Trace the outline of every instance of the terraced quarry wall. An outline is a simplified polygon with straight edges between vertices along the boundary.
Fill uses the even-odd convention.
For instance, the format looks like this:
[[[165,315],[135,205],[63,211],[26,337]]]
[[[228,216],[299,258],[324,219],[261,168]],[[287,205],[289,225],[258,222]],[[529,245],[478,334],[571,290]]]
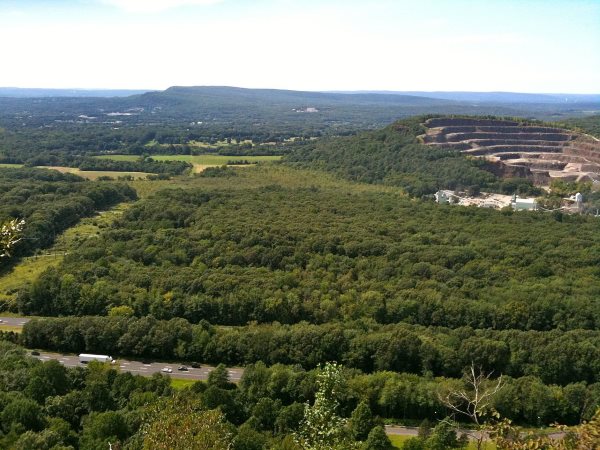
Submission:
[[[486,158],[488,170],[499,176],[508,177],[520,176],[530,178],[537,184],[548,184],[553,177],[571,181],[600,180],[600,142],[591,137],[579,134],[569,130],[547,126],[529,125],[517,121],[473,118],[434,118],[426,121],[427,133],[421,137],[427,145],[451,148],[475,157]]]

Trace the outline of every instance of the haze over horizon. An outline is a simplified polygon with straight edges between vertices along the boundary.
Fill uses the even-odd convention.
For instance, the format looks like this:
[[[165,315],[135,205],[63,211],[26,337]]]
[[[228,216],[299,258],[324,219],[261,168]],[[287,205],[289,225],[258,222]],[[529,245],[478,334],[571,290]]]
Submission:
[[[7,0],[0,3],[0,40],[12,43],[3,50],[4,69],[0,74],[0,85],[25,88],[161,90],[171,86],[230,86],[317,91],[444,91],[599,94],[600,90],[600,0],[468,1],[444,2],[440,0],[412,1],[377,0],[370,2],[331,0],[318,1],[268,0],[60,0],[49,2],[38,0]]]
[[[199,85],[172,85],[163,89],[145,88],[122,88],[116,87],[112,88],[100,87],[67,87],[61,88],[38,86],[25,87],[19,86],[0,86],[0,89],[31,90],[52,91],[52,90],[61,91],[93,92],[112,91],[135,92],[154,92],[161,91],[176,87],[195,88],[212,88],[253,89],[276,90],[303,92],[326,93],[380,93],[384,94],[388,93],[409,94],[413,95],[426,94],[430,94],[453,93],[458,94],[462,93],[477,94],[505,94],[528,95],[539,95],[558,96],[562,95],[595,96],[600,95],[600,89],[596,92],[583,93],[565,92],[536,92],[490,91],[428,90],[380,90],[376,89],[368,90],[363,89],[345,90],[318,90],[286,88],[276,88],[264,87],[256,88],[241,86]]]

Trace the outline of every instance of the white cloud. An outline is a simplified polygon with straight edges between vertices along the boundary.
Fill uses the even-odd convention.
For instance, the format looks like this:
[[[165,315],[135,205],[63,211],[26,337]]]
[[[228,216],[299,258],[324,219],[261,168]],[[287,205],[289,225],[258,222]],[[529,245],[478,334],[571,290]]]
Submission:
[[[143,13],[154,13],[185,6],[209,5],[219,3],[223,0],[100,0],[102,3],[119,8],[128,12]]]

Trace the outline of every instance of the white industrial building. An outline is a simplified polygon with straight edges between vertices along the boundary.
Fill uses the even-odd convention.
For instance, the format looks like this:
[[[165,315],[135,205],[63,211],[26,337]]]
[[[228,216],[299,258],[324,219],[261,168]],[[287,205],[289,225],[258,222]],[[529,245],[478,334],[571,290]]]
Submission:
[[[511,205],[513,209],[517,211],[521,210],[530,211],[534,211],[538,209],[538,204],[536,198],[519,198],[518,196],[514,196]]]

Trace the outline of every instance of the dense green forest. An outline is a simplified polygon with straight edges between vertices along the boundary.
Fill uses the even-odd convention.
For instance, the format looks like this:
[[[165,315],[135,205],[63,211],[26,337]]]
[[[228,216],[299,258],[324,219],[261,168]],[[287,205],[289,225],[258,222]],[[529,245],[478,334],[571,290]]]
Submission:
[[[431,377],[457,378],[472,361],[488,371],[538,383],[550,393],[574,384],[593,391],[600,377],[598,286],[599,222],[593,217],[535,213],[518,213],[446,206],[412,199],[396,188],[338,181],[322,173],[269,165],[248,169],[215,169],[207,176],[188,178],[138,201],[96,239],[87,241],[64,258],[62,265],[48,270],[20,292],[14,307],[29,315],[97,315],[109,317],[60,318],[29,322],[23,332],[23,345],[72,352],[108,352],[140,358],[158,358],[244,365],[261,361],[267,364],[297,364],[308,370],[328,361],[338,361],[365,374],[386,371],[415,374],[422,384]],[[525,422],[517,407],[511,413],[508,401],[502,408],[503,415]],[[566,420],[560,414],[547,420]],[[598,404],[594,393],[588,404]]]
[[[586,117],[569,119],[565,121],[568,125],[576,127],[582,130],[587,133],[592,135],[598,138],[600,137],[600,116],[596,115]]]
[[[597,330],[547,331],[492,330],[488,329],[426,327],[401,323],[390,325],[379,325],[366,320],[318,325],[303,323],[292,325],[251,325],[244,327],[218,327],[203,321],[195,326],[183,319],[159,320],[152,317],[91,317],[34,320],[25,325],[22,337],[23,344],[31,348],[44,348],[64,352],[110,352],[138,358],[183,359],[189,361],[204,361],[234,365],[243,365],[261,361],[267,364],[298,364],[305,368],[313,368],[328,361],[338,361],[365,372],[390,371],[459,378],[472,361],[487,372],[502,373],[515,377],[534,376],[549,384],[596,383],[600,378],[600,335]]]
[[[308,178],[302,187],[269,184],[270,166],[239,172],[235,178],[199,178],[188,183],[194,188],[162,190],[132,206],[113,227],[69,254],[60,268],[46,271],[32,286],[20,292],[18,309],[25,314],[58,315],[108,314],[115,307],[127,306],[136,316],[151,314],[160,319],[182,317],[196,323],[203,319],[215,324],[242,325],[250,321],[292,323],[303,321],[321,323],[369,318],[380,323],[406,322],[429,326],[535,330],[596,328],[600,325],[598,256],[600,252],[599,223],[594,217],[502,212],[473,208],[456,208],[411,200],[394,191],[341,191],[349,185],[313,186]],[[295,172],[280,168],[282,178]],[[228,187],[215,188],[217,181]]]
[[[71,174],[65,174],[52,170],[25,168],[0,168],[0,221],[13,218],[24,219],[26,223],[21,240],[14,250],[14,256],[30,255],[36,250],[50,246],[58,234],[74,224],[81,218],[120,202],[137,198],[135,191],[129,186],[123,183],[90,182]]]
[[[525,425],[572,424],[591,419],[600,404],[600,223],[596,217],[437,205],[429,194],[441,188],[537,195],[542,192],[526,180],[495,178],[481,163],[450,150],[430,148],[418,143],[424,116],[402,120],[377,131],[355,132],[375,124],[362,122],[363,112],[350,108],[348,124],[334,121],[325,125],[318,113],[296,112],[305,122],[289,120],[285,114],[271,127],[260,118],[278,111],[274,105],[262,108],[242,122],[225,105],[213,118],[196,117],[194,126],[181,121],[198,106],[192,103],[158,127],[147,122],[156,103],[176,111],[190,94],[176,89],[162,95],[140,96],[148,102],[143,111],[132,110],[121,125],[71,122],[69,114],[87,114],[79,107],[98,107],[94,100],[65,100],[70,112],[61,112],[59,103],[41,102],[33,108],[49,109],[30,123],[19,125],[10,108],[0,114],[0,162],[79,167],[86,170],[123,170],[165,174],[153,181],[91,182],[69,174],[33,168],[0,169],[0,219],[25,218],[26,226],[13,256],[32,255],[81,218],[122,201],[136,201],[121,214],[104,223],[95,239],[82,239],[51,267],[30,279],[0,307],[14,313],[47,317],[30,321],[20,335],[0,331],[0,337],[31,349],[112,354],[134,358],[246,366],[244,377],[237,386],[229,382],[223,365],[204,383],[197,383],[179,395],[163,377],[140,378],[99,365],[73,369],[28,358],[19,347],[0,340],[0,447],[20,449],[106,448],[108,442],[120,442],[121,449],[166,448],[155,445],[168,425],[183,430],[192,422],[209,424],[235,450],[270,448],[293,449],[309,410],[315,407],[323,365],[334,360],[343,365],[337,409],[349,440],[342,448],[387,449],[366,443],[384,436],[381,419],[438,422],[451,413],[440,399],[440,390],[460,388],[465,370],[472,365],[506,381],[490,405],[503,416]],[[244,168],[216,167],[192,176],[186,162],[154,162],[148,154],[193,153],[200,150],[239,156],[261,152],[286,153],[283,163]],[[141,155],[137,161],[117,161],[92,157],[113,152]],[[577,119],[566,125],[595,133],[595,119]],[[357,426],[357,416],[369,416],[368,425]],[[121,99],[106,99],[106,103],[122,109]],[[257,99],[248,93],[246,108]],[[35,120],[53,125],[41,129]]]
[[[309,138],[319,134],[281,131],[262,132],[251,129],[242,129],[231,126],[209,124],[205,127],[197,129],[179,125],[163,125],[116,128],[107,125],[63,124],[46,129],[23,127],[10,127],[0,128],[0,163],[26,163],[32,165],[58,165],[57,162],[78,163],[83,156],[113,153],[134,154],[138,155],[151,154],[179,154],[212,153],[236,156],[256,154],[280,154],[285,151],[284,140],[292,138]],[[270,144],[251,147],[236,142],[251,141],[257,144]],[[228,142],[228,145],[218,145],[219,142]],[[197,142],[202,143],[202,147],[194,146]],[[31,142],[37,143],[32,147]]]
[[[106,449],[111,442],[112,447],[131,450],[208,448],[212,449],[257,450],[262,448],[296,450],[303,448],[299,443],[324,439],[319,431],[330,430],[333,434],[326,438],[342,442],[340,449],[390,450],[391,446],[381,427],[383,417],[430,418],[434,422],[448,413],[436,393],[461,385],[459,380],[425,378],[389,372],[380,372],[370,375],[337,366],[308,371],[296,366],[277,365],[269,368],[261,363],[248,366],[239,384],[230,383],[224,366],[219,366],[211,372],[207,382],[197,382],[181,391],[173,390],[169,379],[158,374],[148,378],[114,370],[110,365],[92,362],[87,367],[67,368],[56,361],[43,362],[25,355],[23,349],[5,341],[0,342],[0,446],[5,449],[32,450]],[[600,396],[598,385],[543,386],[535,377],[508,380],[495,405],[499,411],[507,410],[517,420],[538,425],[553,419],[572,424],[593,415],[590,405]],[[423,424],[429,435],[457,444],[456,434],[448,422],[443,421],[431,430]],[[330,423],[318,425],[311,421],[312,411],[328,411]],[[461,445],[447,445],[438,448],[457,448]]]
[[[433,193],[440,189],[469,189],[476,192],[480,189],[510,194],[516,192],[523,195],[538,195],[542,192],[525,179],[499,179],[485,169],[486,161],[479,159],[469,159],[457,150],[430,147],[420,144],[418,136],[425,133],[425,127],[420,124],[430,116],[421,116],[402,120],[382,129],[344,138],[333,138],[304,142],[295,146],[293,151],[284,157],[284,161],[293,166],[323,170],[335,173],[347,179],[360,182],[388,184],[401,187],[414,197]]]

